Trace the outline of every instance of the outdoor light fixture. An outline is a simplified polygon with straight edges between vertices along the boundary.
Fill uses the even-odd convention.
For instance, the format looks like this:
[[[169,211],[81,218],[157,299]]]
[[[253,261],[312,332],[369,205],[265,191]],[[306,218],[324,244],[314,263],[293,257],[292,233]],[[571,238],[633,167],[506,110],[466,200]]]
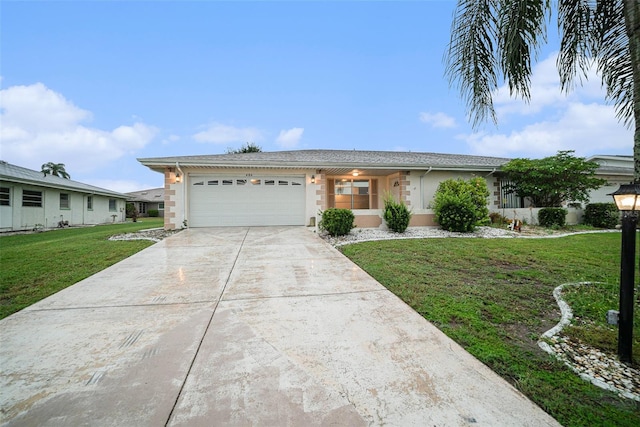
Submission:
[[[624,212],[633,211],[640,211],[640,183],[632,183],[628,184],[621,184],[619,189],[609,195],[612,195],[619,210]]]
[[[640,211],[640,183],[621,184],[618,190],[611,194],[618,208],[622,212],[621,227],[622,234],[621,239],[620,295],[618,329],[618,356],[622,362],[632,362],[633,319],[636,237],[636,229],[638,217],[638,211]]]
[[[352,174],[354,177],[358,176],[359,174],[360,173],[356,170],[354,170]]]
[[[311,183],[314,184],[315,184],[315,175],[312,175],[311,178]]]
[[[180,181],[181,183],[181,179],[182,179],[180,174],[177,172],[176,171],[175,182],[179,183]]]

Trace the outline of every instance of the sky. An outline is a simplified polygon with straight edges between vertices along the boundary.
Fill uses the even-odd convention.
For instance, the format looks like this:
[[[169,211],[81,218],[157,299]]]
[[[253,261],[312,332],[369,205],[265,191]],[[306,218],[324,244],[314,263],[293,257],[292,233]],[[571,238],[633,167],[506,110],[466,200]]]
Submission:
[[[220,154],[250,142],[267,151],[310,149],[341,149],[424,152],[534,158],[550,156],[561,150],[573,150],[581,158],[601,154],[632,155],[633,132],[616,119],[614,107],[606,104],[599,76],[593,74],[570,94],[561,93],[555,60],[559,46],[555,21],[549,23],[548,43],[540,51],[533,71],[530,103],[511,98],[503,86],[494,95],[499,125],[489,122],[473,128],[467,119],[464,101],[446,79],[444,61],[455,4],[454,0],[394,1],[25,1],[3,0],[0,4],[0,160],[39,171],[45,162],[63,163],[73,180],[124,193],[163,186],[163,176],[141,165],[136,158]]]

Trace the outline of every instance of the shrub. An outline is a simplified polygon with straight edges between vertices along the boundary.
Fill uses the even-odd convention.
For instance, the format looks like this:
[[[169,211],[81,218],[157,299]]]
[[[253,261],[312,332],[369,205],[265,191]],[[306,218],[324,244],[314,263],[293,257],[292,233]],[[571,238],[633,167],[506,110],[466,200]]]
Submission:
[[[388,227],[393,231],[399,233],[403,233],[409,225],[412,214],[407,206],[402,202],[396,202],[391,194],[388,192],[384,199],[384,212],[383,217]]]
[[[542,208],[538,214],[538,221],[541,226],[549,228],[559,228],[565,226],[567,211],[562,208]]]
[[[438,202],[436,206],[436,218],[442,229],[449,231],[460,232],[470,232],[474,230],[476,222],[476,208],[469,195],[460,195],[449,193],[444,193],[438,198]]]
[[[583,221],[585,224],[600,228],[615,228],[619,221],[620,214],[614,202],[610,203],[591,203],[586,206]]]
[[[321,220],[319,224],[320,229],[327,231],[332,236],[340,236],[348,234],[353,227],[355,217],[352,211],[348,209],[330,208],[321,213]]]
[[[158,217],[159,215],[159,210],[155,209],[149,209],[148,212],[148,216],[151,217]]]
[[[508,224],[511,220],[501,215],[501,214],[497,212],[493,212],[489,214],[489,218],[492,224],[496,224],[501,225]]]
[[[128,202],[127,204],[126,202],[126,217],[128,218],[132,218],[135,220],[138,216],[138,212],[133,203]]]
[[[435,194],[433,206],[436,215],[436,219],[443,229],[451,231],[473,231],[476,225],[485,225],[491,223],[488,214],[487,199],[489,192],[484,179],[475,177],[467,181],[460,179],[451,179],[441,182]],[[469,209],[473,217],[469,225]],[[455,208],[461,209],[456,213]]]

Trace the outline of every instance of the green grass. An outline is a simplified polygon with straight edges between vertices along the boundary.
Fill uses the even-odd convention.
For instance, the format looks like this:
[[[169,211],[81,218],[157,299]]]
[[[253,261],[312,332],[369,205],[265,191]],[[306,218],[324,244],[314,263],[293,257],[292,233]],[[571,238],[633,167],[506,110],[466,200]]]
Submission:
[[[640,403],[624,399],[582,380],[562,364],[537,347],[539,336],[558,322],[560,313],[552,294],[553,289],[561,283],[588,281],[604,283],[574,288],[567,292],[576,316],[580,317],[580,327],[567,330],[588,344],[615,353],[616,331],[605,323],[607,309],[617,309],[617,284],[619,279],[620,233],[578,235],[549,239],[431,239],[366,242],[343,247],[341,251],[454,340],[525,394],[565,426],[640,426]],[[636,312],[634,330],[634,360],[640,362],[640,323]]]
[[[135,223],[114,224],[89,227],[60,229],[39,233],[6,235],[0,237],[0,319],[10,315],[28,306],[116,263],[153,244],[153,242],[144,240],[130,241],[107,241],[110,236],[123,233],[162,226],[162,218],[144,218]]]

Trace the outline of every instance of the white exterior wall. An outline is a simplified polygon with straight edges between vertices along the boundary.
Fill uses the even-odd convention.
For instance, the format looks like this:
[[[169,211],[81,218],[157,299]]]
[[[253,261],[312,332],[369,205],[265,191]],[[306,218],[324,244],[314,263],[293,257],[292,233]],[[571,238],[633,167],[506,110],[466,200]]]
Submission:
[[[10,188],[10,206],[2,206],[0,213],[0,229],[5,231],[14,230],[29,230],[37,227],[52,228],[57,227],[59,221],[69,221],[69,225],[91,225],[115,222],[123,222],[125,218],[125,200],[93,194],[93,210],[86,210],[86,203],[87,194],[66,190],[52,189],[34,186],[3,182],[1,186]],[[34,191],[42,192],[42,207],[22,207],[23,189]],[[60,193],[69,194],[69,209],[60,209]],[[116,212],[109,211],[109,202],[111,198],[116,199]],[[115,221],[112,215],[116,215]]]

